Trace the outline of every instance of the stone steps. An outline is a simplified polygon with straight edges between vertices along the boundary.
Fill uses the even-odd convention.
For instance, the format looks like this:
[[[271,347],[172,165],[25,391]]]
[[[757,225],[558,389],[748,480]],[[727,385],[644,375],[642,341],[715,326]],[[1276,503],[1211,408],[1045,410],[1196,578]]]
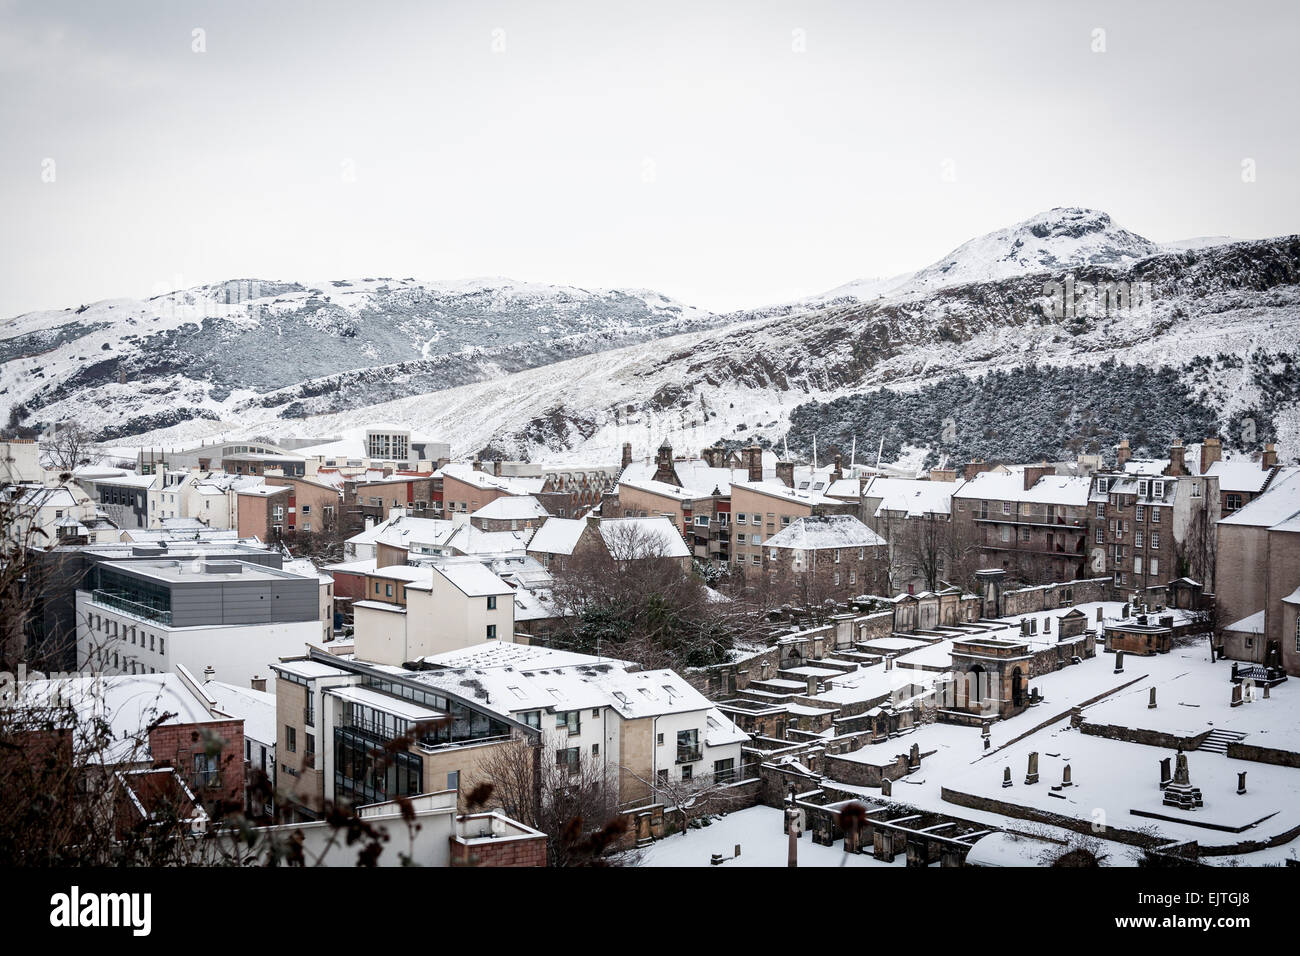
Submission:
[[[1211,731],[1196,749],[1202,751],[1226,754],[1228,745],[1246,738],[1247,734],[1239,732],[1219,729]]]

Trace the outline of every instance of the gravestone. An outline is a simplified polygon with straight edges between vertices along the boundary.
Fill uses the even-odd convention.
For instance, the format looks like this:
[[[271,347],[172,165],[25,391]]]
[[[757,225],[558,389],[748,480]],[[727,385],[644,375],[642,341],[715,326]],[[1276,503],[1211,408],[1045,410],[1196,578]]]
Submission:
[[[1157,709],[1157,692],[1155,687],[1151,687],[1149,693],[1148,709]]]
[[[1242,685],[1236,682],[1232,687],[1230,706],[1235,708],[1240,706],[1244,703],[1242,691]]]
[[[882,797],[892,797],[892,781],[887,777],[882,779],[881,788]]]
[[[1031,785],[1035,784],[1039,781],[1038,762],[1038,752],[1030,752],[1028,755],[1028,767],[1025,781],[1026,785]]]
[[[1237,791],[1238,795],[1246,793],[1246,778],[1247,774],[1244,770],[1238,773],[1238,784]]]
[[[1069,788],[1072,784],[1072,773],[1070,764],[1066,764],[1063,769],[1061,786],[1064,788]]]
[[[1004,767],[1004,777],[1002,783],[1002,788],[1008,788],[1013,785],[1012,780],[1010,767]]]
[[[909,754],[909,770],[914,770],[919,769],[921,761],[920,755],[919,744],[912,743]]]
[[[1160,760],[1160,781],[1159,785],[1162,790],[1170,783],[1171,779],[1171,759],[1167,757]]]
[[[1120,649],[1115,652],[1115,662],[1114,673],[1119,674],[1123,672],[1124,651]]]

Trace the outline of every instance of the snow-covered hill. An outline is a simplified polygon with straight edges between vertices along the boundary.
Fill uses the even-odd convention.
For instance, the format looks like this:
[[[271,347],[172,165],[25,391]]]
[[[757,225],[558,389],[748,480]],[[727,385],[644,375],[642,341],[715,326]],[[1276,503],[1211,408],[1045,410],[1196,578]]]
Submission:
[[[513,341],[488,350],[347,370],[272,391],[231,393],[209,419],[182,415],[128,441],[173,444],[217,436],[262,433],[315,438],[377,419],[397,421],[451,442],[455,454],[493,453],[555,463],[616,460],[625,440],[642,450],[666,440],[683,449],[697,449],[718,440],[782,439],[798,406],[881,388],[915,389],[940,377],[1034,364],[1058,368],[1067,392],[1072,370],[1109,360],[1172,368],[1226,422],[1249,411],[1274,418],[1283,455],[1300,453],[1300,391],[1276,386],[1287,365],[1270,366],[1271,356],[1295,355],[1300,344],[1300,236],[1247,242],[1198,242],[1160,246],[1116,226],[1103,213],[1061,208],[965,244],[935,265],[879,286],[721,317],[639,298],[655,332],[682,329],[653,343],[566,354],[551,342]],[[1146,308],[1085,309],[1070,317],[1053,318],[1043,284],[1070,275],[1078,285],[1121,282],[1149,289]],[[152,398],[159,409],[186,405],[184,395]],[[619,344],[608,331],[572,333],[600,338],[607,346]]]
[[[240,280],[176,292],[145,301],[110,300],[70,309],[25,314],[0,325],[0,413],[36,425],[73,417],[113,437],[193,419],[239,418],[247,407],[267,408],[286,418],[321,410],[320,396],[329,395],[328,409],[357,408],[404,394],[466,383],[600,350],[721,324],[725,319],[646,290],[591,290],[494,279],[428,283],[409,279],[367,278],[309,284]]]

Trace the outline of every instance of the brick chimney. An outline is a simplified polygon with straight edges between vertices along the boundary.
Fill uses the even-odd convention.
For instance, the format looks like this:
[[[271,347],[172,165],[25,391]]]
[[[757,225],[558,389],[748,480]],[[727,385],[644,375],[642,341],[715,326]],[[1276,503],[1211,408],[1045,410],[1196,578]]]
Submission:
[[[1277,465],[1277,455],[1276,448],[1274,443],[1266,443],[1261,460],[1261,467],[1266,470],[1270,470]]]
[[[751,482],[761,482],[763,477],[762,460],[762,450],[760,446],[756,445],[752,445],[744,449],[746,464],[748,472],[747,478]]]
[[[628,468],[632,462],[632,444],[629,442],[624,442],[622,450],[622,454],[621,465],[624,470]]]
[[[794,488],[794,463],[787,461],[778,461],[776,468],[776,474],[778,479],[788,487]]]
[[[656,470],[653,476],[653,480],[675,485],[677,484],[671,446],[665,443],[658,450],[655,461]]]
[[[967,480],[973,479],[977,475],[991,470],[993,464],[980,459],[976,459],[964,465],[964,475]]]
[[[1125,465],[1131,459],[1131,450],[1129,441],[1126,437],[1119,444],[1117,448],[1117,468],[1122,471]]]
[[[255,675],[250,682],[251,688],[252,690],[266,692],[266,678],[260,677]]]
[[[1055,473],[1055,468],[1041,461],[1039,465],[1025,467],[1023,475],[1023,486],[1026,491],[1034,487],[1041,478]]]
[[[1176,439],[1170,449],[1170,463],[1162,474],[1173,477],[1184,476],[1188,474],[1185,462],[1185,448],[1181,439]]]
[[[725,467],[725,449],[721,446],[715,445],[703,449],[701,455],[708,467],[713,468],[721,468]]]
[[[1202,475],[1216,462],[1220,461],[1222,456],[1222,448],[1220,439],[1216,437],[1206,437],[1201,444],[1200,463],[1200,471]]]
[[[955,482],[957,475],[956,470],[952,468],[935,468],[930,470],[929,477],[931,481],[942,482]]]
[[[834,457],[834,468],[830,476],[832,481],[837,481],[843,479],[842,459],[842,455],[836,454]]]

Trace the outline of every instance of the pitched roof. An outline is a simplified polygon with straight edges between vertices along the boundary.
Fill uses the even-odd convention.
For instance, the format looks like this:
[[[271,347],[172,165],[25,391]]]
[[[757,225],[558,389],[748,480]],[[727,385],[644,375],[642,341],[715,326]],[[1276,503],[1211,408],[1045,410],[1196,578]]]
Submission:
[[[852,515],[825,515],[799,518],[765,541],[764,547],[808,550],[871,547],[886,544],[885,540]]]
[[[601,521],[598,529],[606,546],[614,558],[668,557],[672,558],[689,557],[691,553],[676,525],[667,516],[610,518]]]
[[[574,519],[549,517],[534,533],[527,546],[529,552],[566,555],[571,555],[588,523],[586,519],[578,518]]]

